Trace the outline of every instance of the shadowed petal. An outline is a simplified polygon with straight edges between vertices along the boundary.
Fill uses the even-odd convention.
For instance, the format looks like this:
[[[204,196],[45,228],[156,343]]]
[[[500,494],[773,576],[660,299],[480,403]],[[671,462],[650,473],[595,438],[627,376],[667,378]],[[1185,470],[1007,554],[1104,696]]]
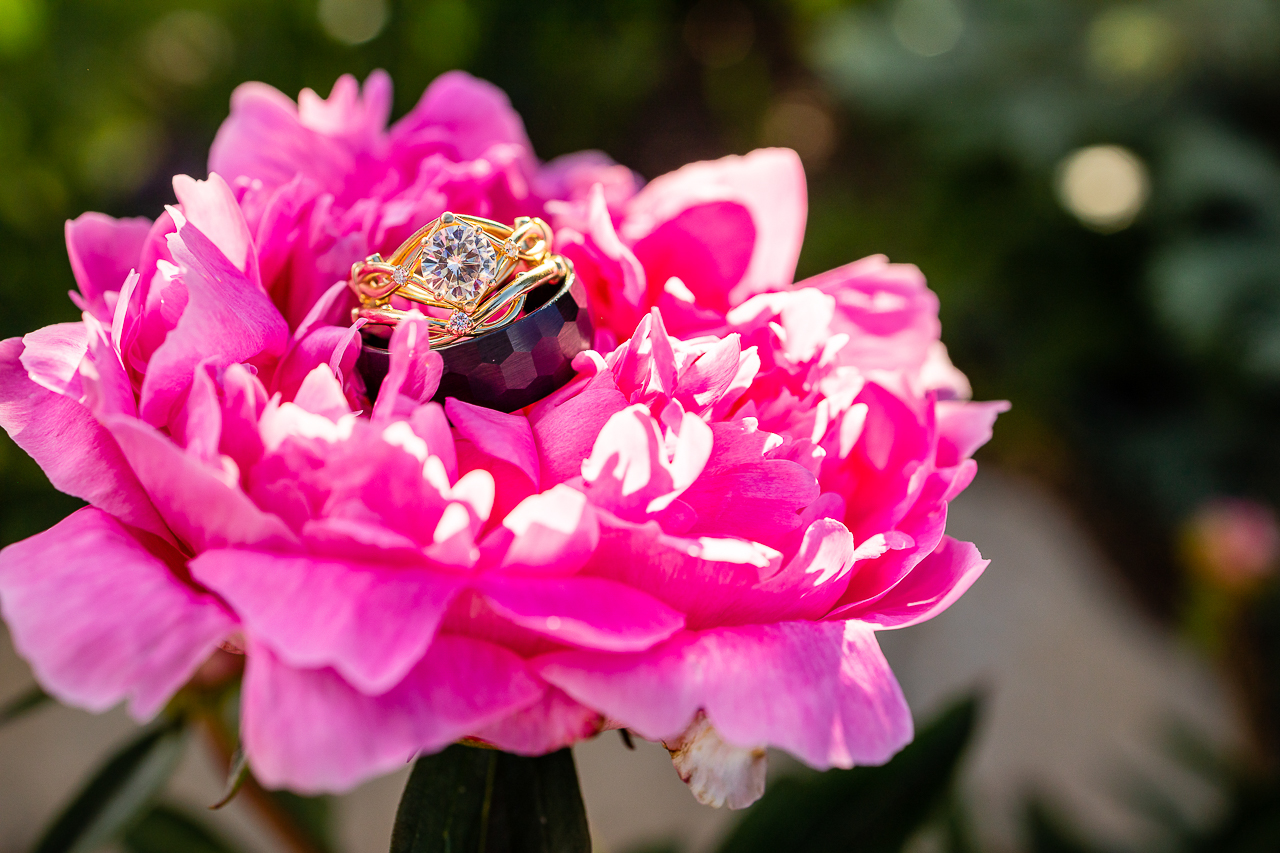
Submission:
[[[652,740],[670,740],[683,732],[700,708],[725,742],[737,747],[777,746],[817,768],[884,763],[912,738],[910,711],[869,626],[856,622],[792,622],[681,634],[645,653],[609,655],[582,651],[557,652],[534,659],[538,674],[573,697]]]
[[[441,635],[401,683],[377,697],[361,694],[331,669],[311,670],[289,668],[264,646],[251,645],[244,680],[243,739],[255,777],[269,788],[288,787],[302,793],[343,792],[370,778],[402,767],[419,753],[437,751],[457,739],[488,726],[537,701],[546,688],[531,675],[522,659],[506,649],[474,639]]]
[[[79,510],[49,530],[0,551],[0,606],[20,654],[31,664],[41,684],[61,701],[99,713],[127,698],[131,715],[142,721],[152,716],[183,685],[235,623],[212,596],[196,591],[175,577],[170,565],[181,565],[181,555],[151,536],[131,530],[100,509],[89,507]]]
[[[498,613],[520,626],[573,645],[609,651],[633,651],[645,649],[670,636],[684,625],[684,617],[656,599],[640,591],[606,579],[590,577],[541,578],[533,579],[490,574],[481,581],[480,588]]]
[[[24,343],[15,338],[0,342],[0,423],[14,441],[39,464],[55,488],[87,501],[132,525],[167,538],[170,534],[112,436],[82,404],[33,383],[20,361]]]
[[[190,563],[193,576],[223,596],[256,638],[270,645],[284,662],[299,667],[333,666],[353,687],[371,694],[382,693],[399,682],[424,654],[450,601],[462,585],[462,578],[409,566],[383,566],[322,557],[277,555],[260,552],[229,549],[203,552]]]

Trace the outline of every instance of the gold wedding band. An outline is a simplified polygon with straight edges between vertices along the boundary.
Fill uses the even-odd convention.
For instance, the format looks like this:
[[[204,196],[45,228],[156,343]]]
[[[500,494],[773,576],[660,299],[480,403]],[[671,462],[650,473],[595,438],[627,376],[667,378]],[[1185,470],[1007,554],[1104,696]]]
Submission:
[[[483,218],[446,212],[410,236],[388,259],[377,253],[353,265],[349,284],[361,302],[352,312],[352,320],[364,319],[371,324],[394,326],[409,312],[391,305],[395,296],[426,307],[432,346],[441,346],[498,329],[519,317],[529,293],[545,284],[563,281],[573,274],[569,260],[551,252],[551,228],[537,217],[519,217],[511,227]]]

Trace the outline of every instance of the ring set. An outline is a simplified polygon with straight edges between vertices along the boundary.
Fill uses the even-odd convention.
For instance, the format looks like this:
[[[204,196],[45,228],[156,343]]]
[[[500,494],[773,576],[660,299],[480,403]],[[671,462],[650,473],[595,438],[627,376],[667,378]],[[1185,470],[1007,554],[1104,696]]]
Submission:
[[[395,296],[447,314],[427,312],[432,346],[442,346],[490,332],[518,318],[531,292],[545,285],[565,280],[573,274],[568,260],[551,252],[552,232],[542,219],[521,216],[512,227],[484,218],[446,212],[408,238],[387,260],[376,254],[353,265],[350,284],[362,303],[352,313],[353,321],[364,318],[369,324],[395,326],[408,312],[391,304]]]
[[[537,217],[520,217],[510,226],[484,218],[447,212],[414,233],[388,259],[376,254],[354,264],[348,284],[361,303],[352,312],[353,321],[366,320],[359,366],[370,399],[375,398],[390,365],[385,327],[393,327],[409,313],[405,301],[425,307],[431,348],[442,356],[444,367],[436,399],[453,398],[504,411],[515,411],[541,399],[574,378],[573,357],[592,346],[593,329],[583,290],[568,259],[551,252],[551,227]]]

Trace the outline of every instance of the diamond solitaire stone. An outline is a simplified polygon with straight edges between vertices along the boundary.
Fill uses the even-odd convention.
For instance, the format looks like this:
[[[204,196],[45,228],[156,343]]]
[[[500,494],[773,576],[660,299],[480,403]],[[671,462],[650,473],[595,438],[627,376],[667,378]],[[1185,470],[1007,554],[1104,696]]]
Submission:
[[[479,231],[465,222],[455,221],[439,229],[425,245],[421,258],[421,276],[435,295],[446,302],[460,304],[476,300],[493,281],[497,271],[498,259],[491,242]]]

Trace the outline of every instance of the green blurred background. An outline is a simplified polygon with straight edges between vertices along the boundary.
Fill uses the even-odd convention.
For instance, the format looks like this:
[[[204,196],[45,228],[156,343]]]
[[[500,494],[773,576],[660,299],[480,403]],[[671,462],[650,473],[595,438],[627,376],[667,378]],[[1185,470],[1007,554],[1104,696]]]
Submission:
[[[1266,0],[956,0],[704,2],[432,0],[0,0],[0,337],[74,317],[61,223],[87,209],[152,216],[171,198],[170,175],[205,172],[205,155],[236,83],[261,79],[294,96],[304,86],[326,94],[339,74],[389,70],[401,115],[439,72],[461,66],[507,90],[542,158],[600,147],[649,179],[686,162],[771,145],[793,146],[806,162],[811,206],[801,276],[875,252],[920,265],[941,297],[944,339],[980,398],[1013,400],[982,462],[1035,478],[1065,499],[1103,545],[1131,594],[1155,618],[1190,637],[1236,681],[1250,713],[1257,759],[1239,772],[1240,802],[1268,801],[1280,747],[1280,596],[1272,579],[1274,547],[1247,567],[1252,580],[1226,575],[1196,545],[1221,498],[1243,498],[1265,523],[1280,497],[1280,177],[1280,4]],[[51,490],[39,470],[5,438],[0,440],[0,545],[36,533],[76,505]]]

